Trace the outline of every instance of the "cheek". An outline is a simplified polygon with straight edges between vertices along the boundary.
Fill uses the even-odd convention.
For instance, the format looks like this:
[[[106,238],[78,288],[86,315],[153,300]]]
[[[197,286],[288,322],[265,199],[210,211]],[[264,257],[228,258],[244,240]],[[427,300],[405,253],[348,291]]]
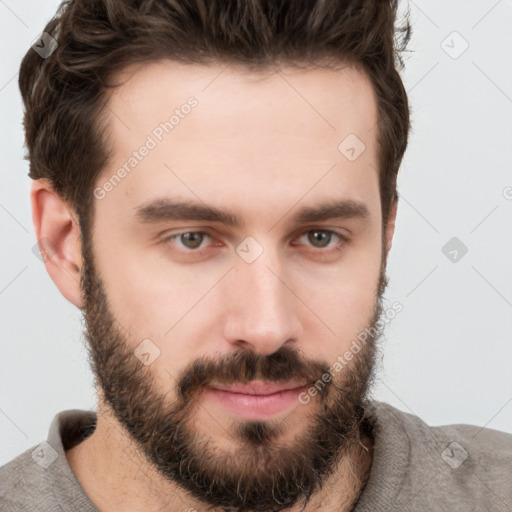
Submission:
[[[182,295],[188,290],[170,286],[169,277],[162,275],[151,278],[148,267],[138,255],[135,250],[130,250],[127,245],[111,237],[109,244],[99,231],[95,243],[95,250],[96,262],[108,299],[110,309],[118,323],[117,327],[133,349],[142,341],[148,338],[155,341],[158,347],[162,347],[163,334],[167,332],[177,320],[176,316],[180,311],[180,305],[188,299]]]
[[[373,315],[377,295],[381,261],[381,247],[380,240],[377,235],[347,252],[341,260],[332,266],[313,273],[302,272],[297,275],[297,288],[294,288],[308,308],[303,310],[303,323],[305,330],[305,337],[323,341],[316,343],[320,354],[328,361],[332,360],[347,349],[351,343],[368,325]]]
[[[96,250],[98,263],[113,315],[124,328],[118,326],[130,347],[134,350],[143,340],[150,339],[159,350],[159,354],[155,362],[155,375],[164,387],[174,384],[181,370],[200,355],[208,352],[212,339],[213,323],[221,321],[221,312],[212,310],[219,298],[213,293],[208,293],[225,271],[222,264],[201,271],[174,265],[154,248],[128,248],[130,242],[117,243],[116,239],[108,243],[98,241]]]

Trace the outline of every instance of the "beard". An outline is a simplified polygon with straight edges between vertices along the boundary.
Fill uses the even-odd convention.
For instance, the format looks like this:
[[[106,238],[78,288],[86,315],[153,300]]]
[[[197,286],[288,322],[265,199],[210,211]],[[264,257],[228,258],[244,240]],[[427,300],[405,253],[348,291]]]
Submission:
[[[360,443],[363,432],[367,432],[364,414],[369,402],[369,392],[374,379],[375,343],[383,331],[378,321],[383,311],[382,296],[387,283],[383,258],[374,308],[366,330],[369,334],[358,353],[335,375],[325,361],[304,359],[300,353],[284,345],[273,354],[263,355],[247,350],[237,351],[215,359],[199,357],[180,371],[173,389],[159,390],[152,366],[145,366],[135,357],[129,336],[118,323],[111,311],[102,281],[96,271],[90,245],[87,241],[82,247],[84,264],[81,279],[89,356],[96,385],[101,391],[101,399],[152,466],[168,481],[177,485],[192,497],[210,507],[230,512],[267,511],[281,511],[302,503],[304,507],[334,472],[341,459]],[[231,451],[221,449],[216,444],[216,439],[194,422],[205,389],[210,383],[223,384],[246,383],[256,379],[279,383],[292,381],[323,384],[309,406],[311,410],[300,433],[289,443],[280,442],[279,437],[289,429],[288,418],[264,421],[237,420],[228,427],[237,447]],[[333,378],[326,384],[321,378],[330,372]]]

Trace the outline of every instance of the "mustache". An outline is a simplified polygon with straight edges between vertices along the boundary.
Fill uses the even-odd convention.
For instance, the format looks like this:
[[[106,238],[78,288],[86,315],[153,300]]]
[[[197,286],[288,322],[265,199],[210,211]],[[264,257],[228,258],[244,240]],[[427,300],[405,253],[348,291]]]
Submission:
[[[222,357],[216,360],[205,357],[196,360],[189,364],[181,373],[177,387],[179,395],[183,400],[187,400],[213,382],[220,384],[248,383],[253,380],[258,379],[276,383],[284,383],[292,380],[309,384],[317,381],[329,371],[329,366],[324,362],[316,360],[305,361],[296,350],[283,345],[278,351],[268,355],[264,355],[248,351],[239,351]]]

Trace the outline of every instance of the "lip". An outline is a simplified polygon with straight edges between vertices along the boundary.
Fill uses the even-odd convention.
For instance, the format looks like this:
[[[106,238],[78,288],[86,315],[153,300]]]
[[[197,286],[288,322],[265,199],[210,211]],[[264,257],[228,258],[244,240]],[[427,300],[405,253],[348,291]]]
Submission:
[[[244,384],[238,383],[227,385],[220,385],[214,384],[209,387],[217,390],[249,395],[265,396],[284,391],[292,390],[306,386],[301,383],[279,383],[259,381],[254,381]]]
[[[206,388],[206,393],[207,397],[213,400],[223,408],[236,415],[248,419],[265,419],[273,416],[281,412],[288,411],[297,406],[299,402],[298,397],[301,392],[307,389],[308,385],[304,385],[301,383],[271,383],[259,381],[254,381],[247,384],[219,385],[214,384]]]

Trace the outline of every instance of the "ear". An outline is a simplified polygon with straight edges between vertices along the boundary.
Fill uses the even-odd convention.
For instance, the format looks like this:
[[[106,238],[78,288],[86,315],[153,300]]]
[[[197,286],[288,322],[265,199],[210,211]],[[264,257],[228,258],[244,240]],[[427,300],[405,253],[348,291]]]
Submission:
[[[395,229],[395,224],[397,212],[398,199],[393,201],[393,202],[390,210],[386,227],[386,253],[390,250],[392,245],[392,241]]]
[[[32,182],[30,196],[31,196],[32,216],[36,235],[40,251],[48,273],[64,297],[79,308],[83,308],[80,285],[80,273],[82,266],[80,231],[77,217],[74,211],[63,198],[56,193],[47,179],[39,179]]]

